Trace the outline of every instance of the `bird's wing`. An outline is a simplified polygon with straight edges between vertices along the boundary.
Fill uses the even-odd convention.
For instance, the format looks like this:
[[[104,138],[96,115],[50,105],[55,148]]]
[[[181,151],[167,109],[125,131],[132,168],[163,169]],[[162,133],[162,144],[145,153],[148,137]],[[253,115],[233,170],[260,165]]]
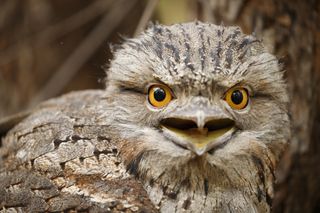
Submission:
[[[81,175],[72,179],[63,177],[51,178],[47,176],[31,170],[20,169],[12,172],[4,172],[0,173],[0,212],[155,212],[147,196],[137,183],[135,179],[128,178],[120,183],[120,181],[111,181],[103,180],[100,176],[90,175]]]
[[[154,212],[155,210],[140,182],[128,174],[122,160],[119,156],[117,145],[108,133],[108,125],[105,121],[103,113],[104,91],[85,91],[70,94],[44,103],[34,112],[8,132],[2,140],[2,146],[0,150],[0,211],[14,210],[22,212],[56,212],[69,210],[97,212],[120,211],[134,212],[141,211]]]

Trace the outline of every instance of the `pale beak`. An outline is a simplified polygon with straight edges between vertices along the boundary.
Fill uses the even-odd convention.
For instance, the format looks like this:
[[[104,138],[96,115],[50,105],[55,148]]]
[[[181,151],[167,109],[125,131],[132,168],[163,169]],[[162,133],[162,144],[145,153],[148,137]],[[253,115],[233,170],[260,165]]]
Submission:
[[[235,129],[235,125],[234,121],[228,118],[219,116],[215,117],[213,116],[209,117],[205,117],[203,113],[198,113],[195,115],[187,118],[175,117],[171,117],[164,119],[161,123],[162,129],[164,134],[174,142],[179,145],[184,147],[194,152],[199,156],[204,154],[204,153],[221,144],[230,138]]]

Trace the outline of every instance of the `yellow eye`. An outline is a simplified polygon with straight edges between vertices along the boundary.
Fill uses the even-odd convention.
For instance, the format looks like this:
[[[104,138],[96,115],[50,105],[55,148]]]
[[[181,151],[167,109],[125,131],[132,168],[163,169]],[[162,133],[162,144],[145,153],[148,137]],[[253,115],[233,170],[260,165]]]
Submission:
[[[170,88],[164,85],[154,85],[149,88],[148,97],[149,103],[153,106],[159,108],[161,108],[169,104],[169,103],[172,99],[172,94]]]
[[[226,102],[228,103],[231,108],[238,110],[244,109],[247,106],[249,99],[248,93],[246,89],[241,87],[236,87],[229,89],[226,94],[225,97]]]

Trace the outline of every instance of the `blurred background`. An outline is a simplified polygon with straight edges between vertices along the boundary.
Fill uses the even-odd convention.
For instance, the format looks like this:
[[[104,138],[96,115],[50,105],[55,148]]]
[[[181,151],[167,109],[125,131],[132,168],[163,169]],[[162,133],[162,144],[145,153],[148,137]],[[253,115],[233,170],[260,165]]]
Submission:
[[[291,101],[291,114],[293,134],[289,148],[285,154],[276,173],[277,181],[273,212],[320,212],[320,64],[320,0],[314,0],[126,0],[0,0],[0,119],[6,116],[29,108],[44,100],[75,90],[104,88],[105,68],[112,57],[109,45],[122,43],[124,37],[132,37],[138,35],[150,21],[168,24],[197,20],[226,25],[239,25],[245,33],[254,33],[265,42],[270,52],[274,53],[285,66]]]

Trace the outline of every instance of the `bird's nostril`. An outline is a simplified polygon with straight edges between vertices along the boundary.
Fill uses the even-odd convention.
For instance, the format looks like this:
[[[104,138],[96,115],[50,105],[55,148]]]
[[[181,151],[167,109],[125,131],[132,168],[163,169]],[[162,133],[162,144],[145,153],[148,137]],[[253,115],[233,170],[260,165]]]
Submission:
[[[161,124],[168,127],[176,128],[174,129],[186,130],[196,128],[198,128],[197,124],[194,121],[185,119],[175,118],[167,118],[163,120],[162,119]]]

